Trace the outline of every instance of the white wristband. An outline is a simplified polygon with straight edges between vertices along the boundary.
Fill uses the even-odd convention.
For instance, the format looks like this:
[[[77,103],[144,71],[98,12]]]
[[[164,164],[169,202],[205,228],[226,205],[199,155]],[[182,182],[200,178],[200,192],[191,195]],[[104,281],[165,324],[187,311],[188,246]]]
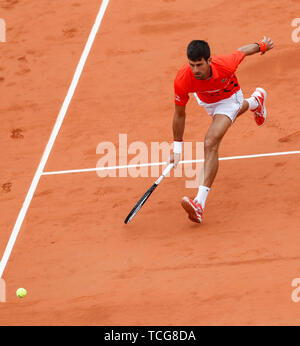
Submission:
[[[174,145],[173,150],[174,153],[180,154],[182,153],[182,149],[183,143],[182,141],[174,141]]]

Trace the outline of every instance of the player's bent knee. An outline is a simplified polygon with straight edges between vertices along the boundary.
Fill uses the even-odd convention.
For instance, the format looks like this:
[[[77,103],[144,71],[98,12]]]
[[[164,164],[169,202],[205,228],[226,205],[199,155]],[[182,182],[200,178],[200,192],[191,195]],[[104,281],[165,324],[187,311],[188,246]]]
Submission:
[[[217,151],[218,149],[220,140],[217,138],[213,136],[208,136],[210,137],[206,137],[204,141],[204,151],[206,152],[213,151]]]

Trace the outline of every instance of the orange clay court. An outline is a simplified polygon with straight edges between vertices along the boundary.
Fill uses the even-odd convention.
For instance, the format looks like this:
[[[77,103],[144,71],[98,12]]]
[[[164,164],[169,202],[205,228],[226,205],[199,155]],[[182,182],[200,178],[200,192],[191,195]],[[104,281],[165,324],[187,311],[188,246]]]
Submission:
[[[300,113],[300,44],[292,41],[293,19],[300,16],[300,2],[295,0],[280,1],[166,0],[147,1],[143,0],[102,0],[50,0],[0,0],[0,17],[6,21],[6,42],[0,42],[1,56],[0,70],[1,100],[0,251],[2,278],[6,284],[6,302],[0,303],[0,325],[153,325],[298,325],[300,317],[300,304],[292,300],[292,281],[300,276],[299,229]],[[179,202],[184,195],[194,196],[196,190],[186,190],[183,178],[167,177],[131,222],[126,226],[123,221],[130,210],[155,179],[151,177],[99,177],[95,171],[47,175],[43,173],[95,168],[100,157],[96,152],[97,144],[106,141],[118,145],[119,134],[128,134],[128,142],[143,141],[149,146],[151,142],[172,141],[172,120],[174,109],[173,81],[177,72],[186,61],[186,46],[192,39],[202,39],[209,42],[213,55],[228,54],[242,46],[260,40],[265,34],[273,39],[275,47],[266,54],[247,57],[238,68],[237,77],[246,98],[259,85],[267,90],[268,119],[264,127],[257,127],[249,110],[239,117],[224,138],[220,148],[220,157],[295,152],[299,153],[220,161],[219,171],[207,201],[203,224],[198,225],[189,221]],[[187,106],[187,116],[184,141],[203,141],[211,119],[192,97]],[[84,60],[80,60],[89,37],[95,38]],[[21,300],[15,295],[19,286],[27,289],[27,296]],[[52,139],[51,151],[45,148]],[[57,119],[64,120],[55,128]]]

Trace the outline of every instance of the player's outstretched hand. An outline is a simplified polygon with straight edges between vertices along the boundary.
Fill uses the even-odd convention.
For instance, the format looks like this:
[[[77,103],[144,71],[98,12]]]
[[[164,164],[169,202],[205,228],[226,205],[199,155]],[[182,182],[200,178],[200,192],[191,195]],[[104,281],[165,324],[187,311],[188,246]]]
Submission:
[[[180,160],[181,156],[181,154],[176,153],[172,153],[170,156],[168,163],[174,163],[174,168],[176,168]]]
[[[264,36],[263,40],[261,40],[265,42],[267,47],[267,51],[273,48],[274,48],[274,44],[271,38]],[[261,54],[263,54],[262,52]]]

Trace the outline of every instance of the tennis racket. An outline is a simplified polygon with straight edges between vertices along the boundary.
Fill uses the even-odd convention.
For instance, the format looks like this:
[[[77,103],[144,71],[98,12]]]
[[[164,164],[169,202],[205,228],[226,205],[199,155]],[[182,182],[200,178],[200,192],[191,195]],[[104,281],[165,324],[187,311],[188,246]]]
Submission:
[[[147,191],[141,198],[133,208],[130,212],[126,218],[124,222],[126,224],[130,222],[131,220],[137,213],[147,200],[166,175],[168,174],[173,167],[174,166],[173,162],[166,167],[162,173],[162,174],[156,181]]]

